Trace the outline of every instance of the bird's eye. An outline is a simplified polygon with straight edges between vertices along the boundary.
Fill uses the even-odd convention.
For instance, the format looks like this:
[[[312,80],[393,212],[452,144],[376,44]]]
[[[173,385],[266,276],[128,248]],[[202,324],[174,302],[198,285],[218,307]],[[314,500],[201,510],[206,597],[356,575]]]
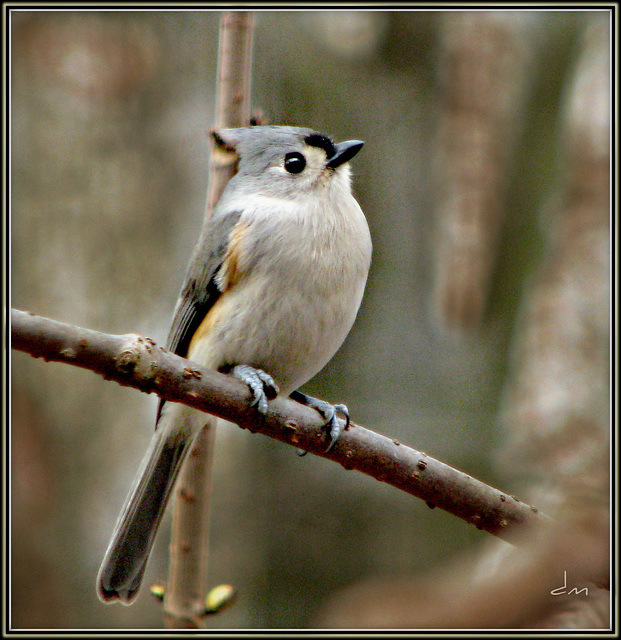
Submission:
[[[301,153],[297,152],[292,152],[285,155],[284,166],[287,171],[292,174],[297,174],[302,172],[306,166],[306,162],[305,158]]]

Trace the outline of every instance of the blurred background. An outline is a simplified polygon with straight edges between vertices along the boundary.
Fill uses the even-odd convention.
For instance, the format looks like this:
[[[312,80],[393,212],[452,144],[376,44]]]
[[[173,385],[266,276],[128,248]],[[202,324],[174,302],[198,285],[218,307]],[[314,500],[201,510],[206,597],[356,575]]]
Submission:
[[[304,390],[325,400],[347,403],[354,421],[392,437],[576,524],[607,566],[609,480],[610,222],[609,177],[610,15],[607,11],[467,12],[405,11],[257,11],[255,17],[253,104],[267,123],[309,126],[337,140],[364,139],[365,147],[352,164],[354,191],[369,221],[374,244],[373,262],[364,301],[352,332],[334,359]],[[219,11],[14,11],[11,16],[11,304],[16,308],[109,333],[142,333],[163,344],[190,253],[200,230],[205,204],[209,127],[213,126]],[[255,434],[225,424],[218,432],[212,513],[210,584],[231,583],[240,591],[236,605],[207,621],[209,628],[418,627],[485,626],[485,621],[447,616],[445,596],[423,610],[417,586],[435,575],[463,576],[465,559],[480,568],[498,552],[490,535],[375,480]],[[106,381],[87,371],[11,353],[11,464],[10,611],[13,628],[162,628],[162,606],[144,589],[132,607],[102,605],[95,593],[96,574],[118,514],[153,430],[157,399]],[[577,601],[545,601],[518,619],[489,621],[488,626],[558,626]],[[607,625],[607,590],[593,587],[577,627]],[[144,585],[166,578],[169,519],[164,520]],[[560,565],[550,579],[562,585]]]

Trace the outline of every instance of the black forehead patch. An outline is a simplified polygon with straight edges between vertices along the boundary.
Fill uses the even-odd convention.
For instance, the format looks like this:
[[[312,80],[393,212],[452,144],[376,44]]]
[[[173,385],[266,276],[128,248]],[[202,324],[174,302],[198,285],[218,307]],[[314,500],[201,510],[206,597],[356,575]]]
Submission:
[[[314,146],[320,148],[324,150],[328,159],[332,158],[336,154],[336,149],[334,144],[330,138],[324,135],[317,133],[312,133],[304,138],[305,143],[310,146]]]

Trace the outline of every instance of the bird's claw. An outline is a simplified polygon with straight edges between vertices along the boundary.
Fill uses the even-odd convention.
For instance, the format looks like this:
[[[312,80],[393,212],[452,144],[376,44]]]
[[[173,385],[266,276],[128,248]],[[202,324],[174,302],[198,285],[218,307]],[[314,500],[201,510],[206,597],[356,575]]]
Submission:
[[[349,411],[346,405],[342,404],[327,404],[326,411],[328,415],[325,415],[320,409],[316,409],[326,418],[326,422],[324,426],[328,427],[328,432],[330,435],[330,443],[326,450],[326,454],[333,447],[335,442],[341,437],[341,433],[349,426]],[[345,421],[345,426],[342,427],[336,415],[339,412],[343,417]]]
[[[327,453],[331,450],[339,438],[343,431],[347,429],[350,423],[350,418],[347,406],[343,404],[337,404],[333,405],[325,401],[306,395],[299,391],[295,391],[289,395],[293,399],[318,411],[325,420],[324,426],[327,428],[330,440],[329,444],[325,451]],[[345,424],[342,427],[336,414],[339,413],[343,416]],[[304,455],[303,450],[298,450],[298,455]]]
[[[252,407],[256,406],[259,413],[263,415],[267,414],[268,400],[276,397],[279,391],[278,387],[273,378],[263,370],[255,368],[249,365],[237,365],[231,369],[230,374],[246,384],[249,388],[253,396]]]

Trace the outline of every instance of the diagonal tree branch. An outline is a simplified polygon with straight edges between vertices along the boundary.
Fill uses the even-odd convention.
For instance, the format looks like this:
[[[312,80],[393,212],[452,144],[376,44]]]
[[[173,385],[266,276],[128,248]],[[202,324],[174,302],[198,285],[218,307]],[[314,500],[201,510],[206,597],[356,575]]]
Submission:
[[[329,453],[325,453],[327,436],[317,412],[288,398],[279,396],[271,401],[264,421],[249,405],[251,397],[247,386],[231,377],[198,365],[161,348],[152,339],[132,334],[114,336],[66,324],[17,310],[11,310],[12,348],[49,361],[63,362],[88,369],[120,384],[133,387],[148,393],[152,392],[169,401],[180,402],[238,424],[241,428],[260,433],[339,463],[346,469],[358,470],[423,500],[431,507],[441,508],[487,532],[511,542],[528,526],[538,526],[551,521],[533,507],[427,455],[395,440],[352,423]]]

